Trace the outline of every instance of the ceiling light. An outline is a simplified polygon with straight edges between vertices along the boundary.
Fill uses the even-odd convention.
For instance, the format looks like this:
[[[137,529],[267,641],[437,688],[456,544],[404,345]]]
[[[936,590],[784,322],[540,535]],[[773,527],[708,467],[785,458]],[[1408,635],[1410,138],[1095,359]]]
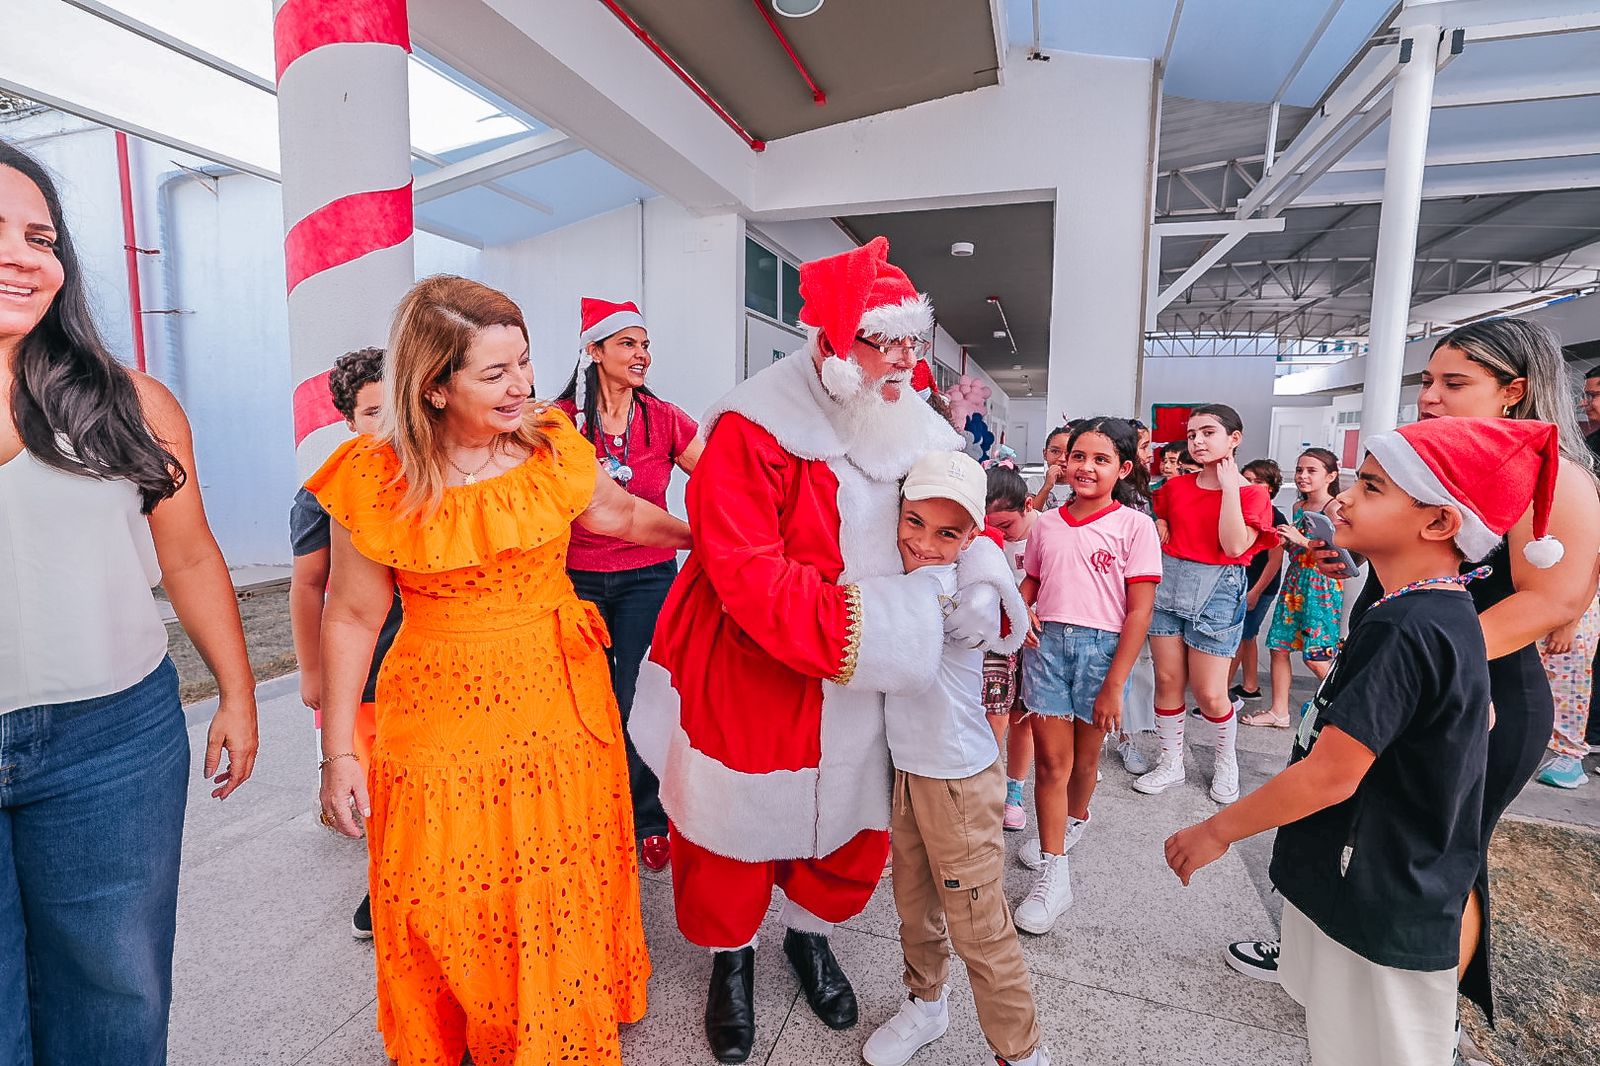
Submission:
[[[996,339],[1003,339],[1008,336],[1008,332],[1002,329],[993,331],[993,337]]]
[[[975,249],[973,243],[964,241],[957,241],[952,244],[950,250],[951,255],[957,257],[969,257],[973,255]]]
[[[1012,370],[1019,371],[1023,369],[1023,364],[1012,364]]]
[[[802,18],[816,13],[823,5],[824,0],[772,0],[772,8],[780,15],[793,18]]]

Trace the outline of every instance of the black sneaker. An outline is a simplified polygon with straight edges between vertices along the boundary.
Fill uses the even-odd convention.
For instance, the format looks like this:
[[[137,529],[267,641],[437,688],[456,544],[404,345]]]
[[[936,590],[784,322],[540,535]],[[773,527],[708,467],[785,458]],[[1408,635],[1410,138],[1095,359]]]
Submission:
[[[1229,944],[1225,956],[1226,963],[1236,971],[1254,979],[1274,984],[1279,983],[1278,964],[1280,945],[1277,941],[1246,941]]]
[[[354,913],[351,926],[352,936],[359,940],[369,940],[373,938],[373,930],[371,912],[370,894],[363,897],[363,899]]]
[[[1263,692],[1259,689],[1253,691],[1247,690],[1241,685],[1236,685],[1229,689],[1229,694],[1232,699],[1250,701],[1262,699]]]

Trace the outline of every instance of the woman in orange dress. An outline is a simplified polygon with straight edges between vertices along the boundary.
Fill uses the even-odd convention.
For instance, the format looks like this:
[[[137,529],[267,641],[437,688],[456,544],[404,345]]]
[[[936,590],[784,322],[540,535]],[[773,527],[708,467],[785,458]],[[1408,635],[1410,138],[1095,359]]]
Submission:
[[[564,567],[571,524],[645,544],[688,547],[685,523],[624,492],[599,471],[592,446],[554,409],[533,405],[526,327],[512,300],[465,278],[437,277],[420,282],[400,303],[390,343],[385,433],[344,443],[307,484],[334,518],[331,580],[323,630],[324,724],[320,798],[324,824],[352,837],[368,832],[380,1028],[389,1057],[402,1066],[458,1066],[468,1050],[476,1066],[542,1066],[554,1062],[619,1063],[617,1024],[642,1017],[649,966],[641,922],[625,749],[605,656],[606,631],[593,606],[577,599]],[[378,677],[375,745],[364,778],[350,743],[364,672],[396,583],[406,617]]]

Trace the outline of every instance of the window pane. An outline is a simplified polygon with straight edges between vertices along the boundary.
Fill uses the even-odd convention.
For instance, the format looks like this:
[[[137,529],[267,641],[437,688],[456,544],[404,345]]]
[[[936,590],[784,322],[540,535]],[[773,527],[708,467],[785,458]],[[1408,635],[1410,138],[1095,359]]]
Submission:
[[[754,241],[747,238],[746,245],[745,307],[775,319],[778,317],[778,294],[779,262],[776,255]]]
[[[800,279],[798,269],[787,262],[782,262],[782,317],[784,322],[792,326],[799,326],[799,314],[801,303],[799,288]]]

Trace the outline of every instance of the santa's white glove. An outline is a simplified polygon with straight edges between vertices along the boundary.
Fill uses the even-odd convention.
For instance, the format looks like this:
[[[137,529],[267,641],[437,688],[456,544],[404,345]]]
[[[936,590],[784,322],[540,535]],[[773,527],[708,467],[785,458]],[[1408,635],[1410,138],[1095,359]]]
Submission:
[[[976,648],[998,642],[1000,626],[1000,599],[998,591],[989,583],[979,583],[964,588],[959,594],[956,605],[945,618],[944,629],[946,638],[968,648]]]

